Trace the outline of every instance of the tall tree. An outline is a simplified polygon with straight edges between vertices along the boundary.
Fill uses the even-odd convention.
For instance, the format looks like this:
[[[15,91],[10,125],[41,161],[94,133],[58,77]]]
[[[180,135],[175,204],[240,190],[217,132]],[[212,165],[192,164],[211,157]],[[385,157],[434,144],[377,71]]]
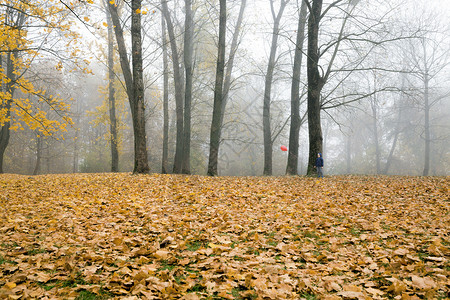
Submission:
[[[289,150],[286,170],[286,174],[291,175],[297,175],[298,173],[299,136],[300,127],[302,123],[302,119],[300,117],[300,81],[301,69],[303,54],[303,47],[305,36],[305,29],[307,13],[307,8],[305,2],[301,1],[297,30],[293,68],[293,73],[291,87],[291,109],[289,143]]]
[[[145,127],[145,113],[144,90],[143,76],[142,53],[141,18],[141,0],[132,0],[131,5],[131,47],[132,69],[130,65],[124,38],[122,25],[118,13],[117,5],[108,1],[108,5],[111,15],[120,57],[120,62],[125,81],[129,103],[130,104],[134,137],[134,164],[133,173],[148,173],[149,169],[147,151]]]
[[[321,92],[331,73],[333,64],[338,52],[340,44],[343,39],[344,30],[346,23],[358,1],[349,1],[347,4],[347,11],[344,10],[345,15],[338,35],[335,42],[325,48],[328,49],[334,46],[326,71],[321,71],[323,70],[318,61],[326,51],[319,52],[319,34],[320,23],[322,19],[330,9],[336,6],[345,0],[337,0],[333,2],[322,12],[323,0],[303,0],[306,4],[309,10],[308,25],[308,39],[307,62],[308,96],[307,103],[309,142],[309,154],[307,174],[311,175],[315,173],[314,165],[317,157],[317,153],[321,153],[323,149],[323,140],[320,114],[322,106]]]
[[[169,81],[168,58],[166,30],[166,24],[164,15],[161,16],[162,28],[162,40],[163,62],[163,140],[162,163],[162,173],[165,174],[169,173],[168,166],[168,155],[169,117],[168,99],[169,97]]]
[[[107,64],[108,68],[108,96],[109,110],[110,132],[111,159],[111,172],[119,172],[119,161],[117,123],[116,112],[115,95],[114,80],[115,82],[114,63],[114,47],[113,26],[109,10],[106,9],[107,26],[108,52]],[[105,7],[107,5],[104,1]]]
[[[274,22],[273,26],[272,37],[269,60],[265,77],[265,84],[263,106],[263,126],[264,148],[264,166],[263,175],[272,175],[272,152],[273,142],[270,121],[271,91],[272,89],[273,78],[276,62],[276,54],[278,45],[279,29],[280,22],[285,8],[289,0],[281,0],[279,11],[276,14],[274,7],[274,0],[270,0],[271,11]]]
[[[194,27],[192,7],[192,0],[185,0],[185,21],[184,44],[184,54],[185,76],[185,98],[184,107],[183,146],[182,168],[181,172],[185,174],[190,174],[190,165],[191,121],[192,86],[193,72],[193,49]]]
[[[225,50],[226,24],[227,20],[226,15],[226,0],[220,0],[219,23],[219,33],[218,52],[216,68],[216,76],[214,92],[214,98],[213,113],[210,134],[210,146],[208,168],[207,174],[210,176],[216,176],[218,173],[217,169],[218,163],[218,156],[220,140],[220,122],[222,111],[223,90],[225,62]]]
[[[58,97],[50,95],[45,91],[36,88],[26,75],[34,62],[38,60],[39,54],[47,50],[47,53],[53,53],[62,58],[62,52],[47,48],[50,42],[55,49],[61,40],[62,36],[72,41],[77,40],[77,34],[72,31],[69,25],[70,21],[64,6],[43,1],[10,1],[0,0],[0,7],[0,91],[1,95],[0,102],[0,173],[4,172],[4,155],[10,139],[10,129],[15,128],[23,128],[24,123],[32,130],[36,130],[42,135],[52,135],[59,131],[66,132],[66,126],[72,122],[67,114],[68,110],[68,105]],[[51,119],[39,104],[44,104],[52,110],[57,111],[61,120]],[[30,28],[45,28],[43,36],[37,33],[29,35]],[[76,57],[72,47],[66,46],[63,51],[67,51],[72,57]],[[63,69],[63,62],[59,61],[56,68]],[[14,95],[16,90],[20,90],[23,97]],[[31,98],[38,99],[32,103]]]
[[[308,85],[308,119],[309,141],[309,160],[307,173],[310,174],[315,173],[313,168],[317,154],[317,153],[322,152],[322,145],[323,141],[320,117],[320,96],[322,88],[324,84],[324,79],[320,76],[319,69],[319,51],[318,47],[319,31],[319,27],[321,16],[322,6],[323,0],[313,0],[311,5],[308,1],[307,3],[309,8],[308,29],[307,69]]]
[[[183,83],[183,77],[180,66],[178,48],[177,48],[175,31],[173,23],[168,9],[167,0],[161,0],[161,4],[162,12],[165,18],[170,45],[171,47],[174,79],[175,91],[176,117],[176,145],[173,172],[176,173],[181,173],[182,169],[184,147],[183,143],[184,139],[184,119],[183,92],[184,88]]]

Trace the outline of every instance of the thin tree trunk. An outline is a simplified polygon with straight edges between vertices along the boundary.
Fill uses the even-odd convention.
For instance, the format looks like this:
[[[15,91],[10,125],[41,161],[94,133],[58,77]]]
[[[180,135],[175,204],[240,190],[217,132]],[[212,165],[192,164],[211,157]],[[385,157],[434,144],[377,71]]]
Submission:
[[[77,173],[78,171],[79,153],[78,140],[80,129],[81,128],[77,128],[75,129],[74,146],[74,152],[72,166],[72,173]],[[80,116],[79,107],[77,107],[76,118],[75,124],[80,124]]]
[[[381,158],[379,142],[378,125],[378,106],[376,96],[375,94],[374,97],[373,101],[371,101],[372,115],[372,127],[374,140],[376,160],[376,174],[380,174],[381,170],[380,163],[380,156]]]
[[[167,0],[161,0],[162,8],[162,12],[165,18],[171,47],[172,54],[172,58],[174,74],[175,93],[176,113],[176,125],[177,129],[176,140],[176,146],[173,170],[174,173],[181,173],[182,169],[183,155],[184,147],[183,143],[184,139],[184,135],[183,96],[183,86],[179,60],[178,51],[176,43],[176,38],[172,21],[169,12],[167,4]]]
[[[346,158],[347,174],[350,174],[351,172],[351,138],[350,134],[347,138],[346,145]]]
[[[162,38],[163,60],[163,66],[164,70],[163,77],[163,113],[164,117],[163,130],[163,141],[162,164],[162,173],[166,174],[169,172],[168,167],[168,153],[169,119],[168,98],[169,94],[168,87],[169,83],[168,82],[169,77],[168,70],[168,58],[167,47],[166,28],[165,19],[162,15]]]
[[[314,165],[318,153],[322,152],[322,145],[323,141],[320,117],[320,112],[321,108],[320,99],[321,92],[324,82],[320,75],[318,62],[319,60],[318,41],[319,33],[319,27],[322,5],[323,0],[313,0],[311,9],[308,20],[308,52],[307,66],[308,88],[308,119],[309,141],[309,157],[307,174],[311,175],[315,173]]]
[[[216,72],[216,77],[214,93],[214,99],[213,114],[210,135],[210,150],[207,175],[212,176],[216,176],[218,173],[217,166],[218,168],[218,155],[220,139],[220,120],[222,112],[223,86],[224,77],[225,53],[226,16],[226,0],[220,0],[219,34],[218,53]]]
[[[275,15],[273,4],[273,0],[270,1],[274,22],[271,46],[268,65],[265,80],[264,98],[263,105],[263,126],[264,148],[264,166],[263,175],[272,175],[272,149],[273,143],[271,131],[270,118],[271,94],[272,85],[273,79],[273,75],[275,67],[275,61],[277,48],[277,44],[279,35],[279,26],[282,14],[286,6],[289,1],[282,0],[280,5],[280,9],[277,15]]]
[[[302,60],[303,56],[302,54],[305,35],[305,30],[307,11],[306,3],[302,0],[298,23],[296,42],[295,52],[294,56],[293,75],[291,87],[291,110],[289,142],[289,150],[286,170],[286,174],[291,175],[298,175],[299,135],[301,123],[300,112],[300,80]]]
[[[428,176],[430,167],[430,151],[431,145],[430,124],[429,117],[430,113],[429,94],[429,78],[427,61],[427,57],[426,44],[424,40],[423,44],[424,60],[425,64],[424,80],[423,78],[424,84],[424,129],[425,146],[424,157],[424,163],[423,176]]]
[[[33,171],[33,175],[37,175],[40,173],[41,167],[42,148],[42,137],[41,137],[38,132],[36,139],[36,160],[35,167]]]
[[[182,168],[181,172],[184,174],[190,174],[190,153],[191,131],[191,113],[192,91],[193,65],[193,43],[194,27],[192,7],[192,0],[185,0],[185,18],[184,53],[185,77],[185,92],[184,115],[184,135],[183,146],[184,148],[182,162]]]
[[[111,172],[118,172],[119,161],[118,148],[117,120],[116,118],[115,95],[114,80],[115,82],[114,65],[114,45],[113,30],[113,26],[109,10],[106,10],[108,30],[108,75],[109,79],[108,86],[108,100],[109,106],[110,128],[111,159]]]

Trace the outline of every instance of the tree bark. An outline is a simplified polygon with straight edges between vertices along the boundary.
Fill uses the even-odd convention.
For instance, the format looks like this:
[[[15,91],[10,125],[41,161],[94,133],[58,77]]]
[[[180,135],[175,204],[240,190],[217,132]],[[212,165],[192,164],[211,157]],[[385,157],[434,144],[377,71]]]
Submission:
[[[214,93],[214,99],[213,114],[210,135],[210,150],[207,175],[212,176],[216,176],[218,173],[217,166],[218,168],[218,156],[220,140],[220,120],[222,112],[223,86],[225,61],[225,46],[226,24],[226,0],[220,0],[219,34],[218,52],[216,72],[216,77]]]
[[[125,81],[130,105],[133,124],[134,140],[134,149],[135,153],[133,173],[148,173],[149,171],[146,142],[145,125],[144,87],[143,82],[142,55],[141,30],[141,14],[136,12],[141,9],[141,0],[132,0],[132,7],[131,34],[132,46],[131,53],[133,69],[131,70],[129,63],[122,29],[116,6],[108,2],[109,8],[114,26],[114,29],[118,46],[121,66]]]
[[[190,153],[191,131],[191,113],[192,91],[193,67],[193,43],[194,27],[192,7],[192,0],[185,0],[185,22],[184,45],[184,53],[185,77],[185,92],[184,115],[184,123],[183,132],[184,136],[183,143],[184,148],[182,162],[182,168],[181,173],[186,174],[190,174]]]
[[[174,173],[181,173],[182,169],[184,147],[183,143],[184,139],[184,132],[183,99],[183,77],[181,73],[179,60],[178,49],[176,43],[176,38],[174,28],[169,12],[167,4],[167,0],[161,0],[162,8],[162,12],[165,18],[169,37],[172,54],[172,59],[174,75],[175,92],[176,114],[176,127],[177,131],[176,138],[176,146],[173,170]]]
[[[277,44],[279,35],[279,26],[281,18],[286,5],[289,1],[282,0],[281,2],[279,11],[277,15],[275,15],[273,4],[274,0],[270,0],[271,6],[274,23],[272,35],[271,47],[266,75],[265,78],[265,84],[263,106],[263,126],[264,148],[264,166],[263,175],[272,175],[272,150],[273,144],[270,121],[271,92],[273,79],[273,75],[275,67],[275,61],[277,48]]]
[[[166,174],[169,173],[168,166],[168,147],[169,125],[169,119],[168,98],[169,94],[168,87],[169,83],[168,82],[169,77],[168,70],[168,59],[167,46],[166,29],[166,25],[164,16],[161,17],[162,25],[162,39],[163,61],[163,67],[164,71],[163,76],[163,113],[164,117],[163,124],[163,140],[162,163],[162,174]]]
[[[298,175],[298,164],[299,142],[299,133],[302,122],[300,115],[300,79],[303,54],[303,47],[305,36],[305,30],[307,11],[306,3],[302,0],[299,16],[295,49],[293,71],[293,75],[291,87],[291,110],[289,142],[289,150],[286,171],[287,175]]]
[[[315,173],[314,165],[318,153],[322,152],[322,145],[323,141],[320,117],[321,104],[320,99],[321,92],[324,82],[322,77],[320,76],[318,63],[319,59],[318,41],[319,33],[319,27],[322,5],[323,0],[313,0],[308,20],[308,52],[307,66],[308,88],[308,120],[309,142],[309,157],[307,174],[311,175]]]
[[[12,101],[15,89],[14,90],[14,85],[16,78],[14,70],[13,56],[17,58],[17,51],[11,51],[6,56],[6,65],[7,77],[9,81],[6,85],[5,89],[6,95],[9,95],[10,99],[6,99],[6,101],[0,105],[0,109],[5,109],[7,121],[5,121],[0,130],[0,173],[4,173],[4,155],[10,139],[10,128],[11,124],[10,120],[11,114],[10,110],[11,110]],[[0,66],[2,62],[0,59]]]
[[[108,100],[109,106],[110,128],[111,159],[111,172],[118,172],[119,161],[118,148],[117,119],[116,118],[115,95],[114,80],[115,82],[114,65],[114,45],[113,30],[113,26],[109,10],[106,10],[108,30],[108,81]]]

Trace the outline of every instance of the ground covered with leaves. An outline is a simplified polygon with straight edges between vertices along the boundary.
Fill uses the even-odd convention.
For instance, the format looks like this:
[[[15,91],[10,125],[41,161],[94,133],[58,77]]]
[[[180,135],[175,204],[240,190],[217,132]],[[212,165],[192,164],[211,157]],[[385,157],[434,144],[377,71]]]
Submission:
[[[322,179],[299,177],[214,177],[167,175],[96,174],[25,176],[0,174],[0,298],[21,299],[37,298],[50,299],[300,299],[443,299],[450,297],[450,220],[449,177],[391,177],[339,176]]]

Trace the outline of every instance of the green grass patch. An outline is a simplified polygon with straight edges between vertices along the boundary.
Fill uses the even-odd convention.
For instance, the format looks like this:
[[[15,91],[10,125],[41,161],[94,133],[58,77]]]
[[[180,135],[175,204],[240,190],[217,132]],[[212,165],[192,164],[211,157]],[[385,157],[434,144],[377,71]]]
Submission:
[[[315,300],[319,299],[313,294],[306,293],[302,294],[301,298],[303,298],[307,300]]]
[[[113,295],[102,288],[101,288],[98,295],[92,292],[85,290],[81,290],[75,300],[101,300],[113,298]]]

